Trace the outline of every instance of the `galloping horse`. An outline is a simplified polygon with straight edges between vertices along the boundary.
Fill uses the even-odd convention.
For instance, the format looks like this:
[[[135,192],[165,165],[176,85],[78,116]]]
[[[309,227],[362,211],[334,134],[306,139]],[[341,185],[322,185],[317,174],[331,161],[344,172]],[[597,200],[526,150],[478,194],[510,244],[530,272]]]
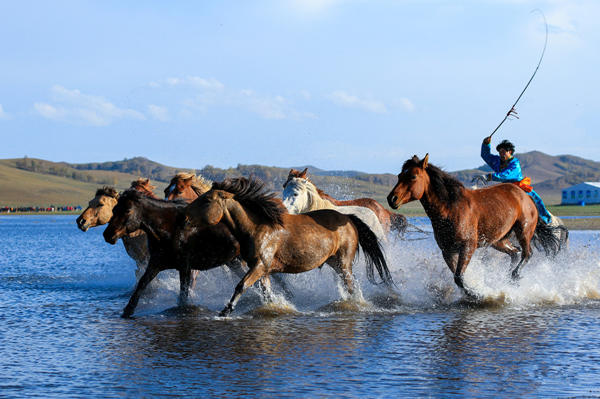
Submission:
[[[84,232],[91,228],[103,225],[108,223],[112,216],[112,211],[118,200],[119,194],[114,188],[108,186],[97,190],[95,196],[89,203],[87,207],[76,220],[77,227]],[[123,244],[127,253],[136,263],[136,279],[140,277],[149,259],[149,254],[147,240],[146,236],[142,230],[138,230],[123,238]],[[132,182],[130,188],[138,191],[151,198],[156,198],[153,192],[154,186],[150,184],[150,180],[146,178],[139,178]]]
[[[187,204],[183,201],[170,201],[148,198],[133,190],[128,190],[121,194],[112,211],[113,215],[103,235],[108,243],[115,244],[119,238],[124,238],[132,232],[142,229],[147,237],[150,257],[145,272],[139,280],[122,316],[127,317],[133,314],[143,290],[156,276],[161,270],[174,269],[179,270],[180,280],[180,303],[185,304],[189,296],[192,280],[192,270],[205,270],[228,264],[236,263],[240,247],[235,238],[223,224],[218,224],[199,228],[194,226],[186,229],[185,234],[179,234],[178,223],[182,222]]]
[[[403,215],[391,212],[374,199],[368,198],[359,198],[348,200],[337,200],[315,186],[319,196],[323,199],[328,201],[337,206],[359,206],[371,209],[379,220],[387,234],[391,229],[401,233],[405,232],[408,224],[406,219]],[[302,172],[292,168],[289,173],[286,182],[284,182],[283,186],[284,190],[293,178],[305,179],[315,185],[307,176],[308,169],[306,167]]]
[[[398,182],[388,195],[387,199],[390,206],[395,209],[401,205],[411,201],[419,200],[431,221],[436,241],[442,252],[443,258],[454,275],[454,281],[469,296],[476,297],[475,293],[464,286],[463,275],[476,248],[490,246],[511,256],[512,279],[519,279],[521,268],[528,262],[532,253],[530,243],[535,233],[546,251],[555,254],[560,250],[560,243],[554,235],[552,229],[542,222],[538,223],[538,213],[535,205],[522,189],[513,184],[506,183],[475,190],[468,190],[455,178],[428,162],[428,153],[422,161],[416,156],[405,162],[398,177]],[[519,249],[512,245],[508,237],[513,231],[521,248],[521,258],[519,262],[518,255]]]
[[[382,225],[379,220],[371,209],[360,206],[337,206],[326,200],[320,196],[316,187],[309,180],[301,178],[292,178],[287,181],[286,187],[283,192],[283,203],[290,213],[297,214],[323,209],[332,209],[347,215],[354,215],[361,219],[377,236],[380,241],[386,241],[386,235]]]
[[[211,182],[203,177],[190,173],[181,172],[175,175],[171,180],[169,184],[164,191],[166,200],[173,200],[182,199],[189,203],[211,189]],[[282,276],[276,275],[272,278],[278,286],[284,291],[286,297],[291,298],[293,294],[284,280]],[[243,267],[243,263],[241,260],[237,262],[230,262],[228,266],[233,270],[240,279],[247,273]],[[192,289],[194,286],[198,271],[193,271],[193,276]]]
[[[200,195],[210,190],[212,183],[202,177],[191,173],[180,172],[173,177],[164,191],[166,200],[182,199],[189,203],[196,199]]]
[[[267,193],[262,182],[252,179],[238,178],[228,179],[221,183],[214,183],[212,189],[190,204],[186,213],[188,224],[202,226],[224,223],[235,236],[241,247],[241,254],[250,269],[237,286],[231,299],[221,313],[223,317],[232,312],[237,302],[244,291],[258,280],[276,272],[291,273],[301,273],[328,263],[342,279],[347,291],[353,294],[352,264],[359,245],[363,248],[367,261],[367,277],[374,282],[373,269],[374,265],[385,284],[393,284],[388,268],[377,237],[358,217],[351,215],[344,215],[332,210],[321,210],[298,215],[288,214],[278,199],[271,193]]]

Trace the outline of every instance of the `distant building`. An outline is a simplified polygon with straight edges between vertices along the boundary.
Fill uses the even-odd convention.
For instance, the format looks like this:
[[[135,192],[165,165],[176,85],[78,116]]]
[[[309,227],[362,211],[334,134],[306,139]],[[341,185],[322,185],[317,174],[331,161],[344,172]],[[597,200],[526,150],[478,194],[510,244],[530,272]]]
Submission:
[[[585,182],[566,188],[562,190],[562,199],[561,204],[565,205],[572,204],[600,204],[600,182]]]

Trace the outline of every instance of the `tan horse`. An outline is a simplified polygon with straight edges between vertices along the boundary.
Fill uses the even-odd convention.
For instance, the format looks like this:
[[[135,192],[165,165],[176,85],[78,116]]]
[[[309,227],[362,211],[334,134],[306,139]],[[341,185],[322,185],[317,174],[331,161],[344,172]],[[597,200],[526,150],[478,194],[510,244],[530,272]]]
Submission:
[[[327,263],[332,267],[341,278],[347,291],[352,294],[354,290],[352,271],[352,264],[360,244],[367,258],[367,276],[373,281],[373,267],[376,267],[382,280],[388,284],[393,284],[385,259],[376,236],[361,220],[352,215],[344,215],[333,210],[321,210],[298,215],[289,214],[272,193],[267,193],[262,182],[243,178],[228,179],[221,183],[214,183],[213,188],[187,207],[186,218],[191,226],[212,226],[221,223],[226,225],[240,244],[241,254],[250,269],[237,286],[231,299],[220,315],[225,316],[231,313],[243,292],[257,281],[273,273],[299,273],[311,270]]]
[[[118,200],[119,194],[116,189],[109,187],[104,187],[97,190],[94,198],[89,202],[88,206],[80,215],[76,220],[77,227],[84,232],[91,228],[107,224],[113,215],[112,211]],[[136,263],[136,278],[141,277],[149,259],[148,243],[145,234],[141,229],[125,236],[122,241],[127,253]],[[153,192],[154,186],[150,184],[150,179],[139,178],[131,183],[131,188],[150,198],[156,198]]]
[[[212,183],[201,176],[197,176],[192,173],[181,172],[176,174],[172,179],[164,191],[166,200],[182,199],[189,203],[196,199],[200,195],[210,190]]]
[[[469,296],[476,297],[474,292],[464,286],[463,275],[475,250],[480,247],[490,246],[511,256],[512,279],[519,279],[521,269],[528,261],[532,255],[531,244],[532,238],[536,235],[546,252],[556,254],[560,249],[560,242],[555,236],[553,230],[542,222],[538,224],[538,212],[535,205],[523,190],[516,185],[507,183],[476,190],[467,189],[455,178],[428,162],[428,153],[422,161],[416,156],[405,162],[398,177],[398,182],[387,197],[390,207],[396,209],[404,203],[419,200],[431,221],[436,241],[448,266],[454,275],[454,281]],[[514,232],[521,248],[520,262],[518,257],[519,250],[509,240],[509,235]]]
[[[386,233],[391,230],[395,230],[399,233],[405,233],[408,224],[405,216],[397,213],[391,212],[374,199],[368,198],[357,198],[349,200],[337,200],[322,190],[315,186],[319,196],[337,206],[359,206],[367,208],[373,211],[383,227]],[[284,190],[292,179],[297,178],[304,179],[314,184],[307,176],[308,168],[306,168],[302,171],[297,170],[292,168],[288,174],[287,180],[283,183]]]

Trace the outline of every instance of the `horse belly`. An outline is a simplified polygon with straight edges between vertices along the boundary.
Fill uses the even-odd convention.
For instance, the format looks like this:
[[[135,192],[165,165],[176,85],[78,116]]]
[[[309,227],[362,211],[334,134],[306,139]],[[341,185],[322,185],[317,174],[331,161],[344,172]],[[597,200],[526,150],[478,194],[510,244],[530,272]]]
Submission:
[[[287,243],[287,245],[281,245],[275,256],[273,267],[276,271],[280,271],[288,273],[301,273],[313,269],[322,265],[326,262],[328,258],[332,256],[335,251],[333,250],[335,245],[331,239],[324,239],[315,239],[301,240],[294,243]]]

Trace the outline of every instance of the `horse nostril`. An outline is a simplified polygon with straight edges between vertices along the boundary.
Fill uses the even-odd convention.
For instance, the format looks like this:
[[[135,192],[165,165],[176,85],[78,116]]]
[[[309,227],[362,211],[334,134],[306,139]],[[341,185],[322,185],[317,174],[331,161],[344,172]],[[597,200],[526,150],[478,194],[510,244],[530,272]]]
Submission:
[[[392,199],[391,199],[393,203],[396,203],[398,198],[396,198],[398,197],[394,195],[393,197],[392,195]]]

